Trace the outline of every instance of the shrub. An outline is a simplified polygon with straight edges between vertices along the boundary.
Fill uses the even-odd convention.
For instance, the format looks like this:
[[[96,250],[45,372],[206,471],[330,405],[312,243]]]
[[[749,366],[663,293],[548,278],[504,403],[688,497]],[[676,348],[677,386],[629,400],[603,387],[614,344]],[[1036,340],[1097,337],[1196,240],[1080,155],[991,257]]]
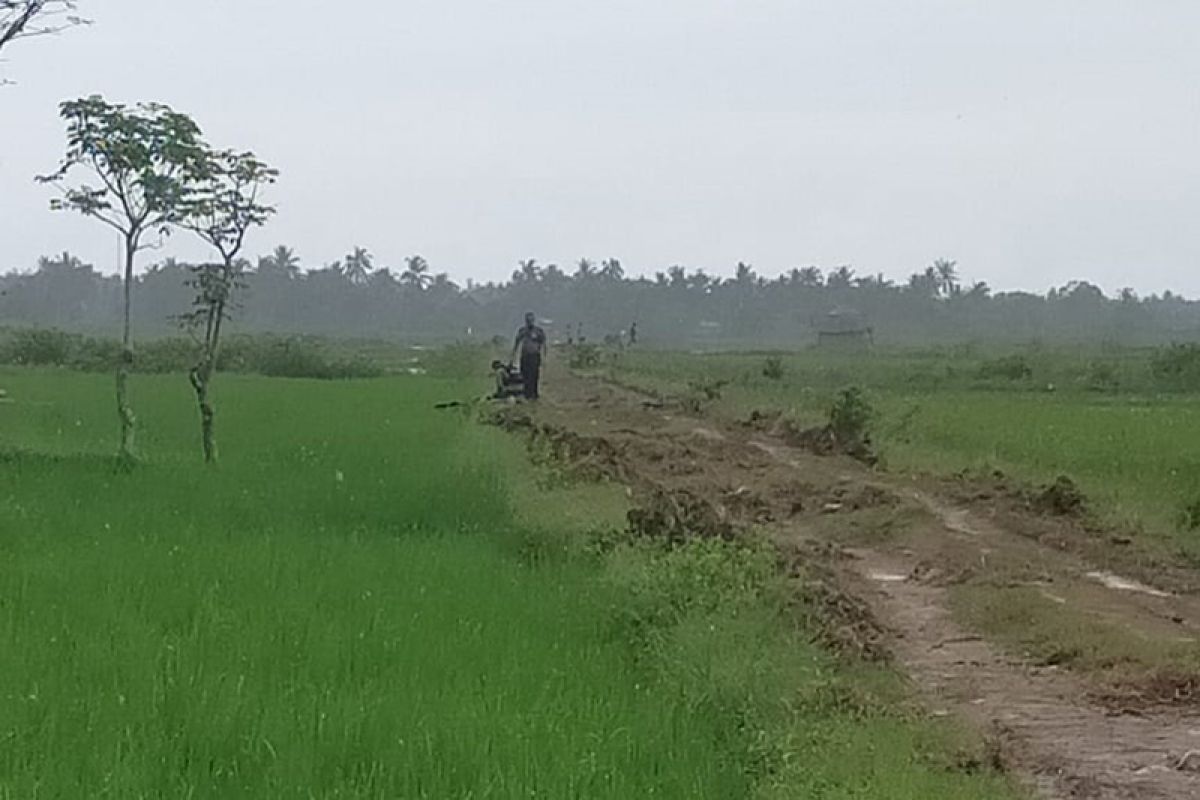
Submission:
[[[865,443],[868,439],[868,428],[878,414],[866,398],[861,388],[854,386],[841,391],[834,402],[829,414],[830,427],[840,443]]]
[[[306,338],[281,339],[276,337],[234,336],[222,348],[218,357],[218,370],[230,372],[260,373],[267,376],[339,379],[379,377],[384,371],[380,365],[365,357],[331,358],[317,341]],[[0,344],[0,363],[36,366],[62,366],[88,372],[104,372],[115,369],[120,359],[121,345],[114,339],[86,337],[54,330],[38,329],[24,329],[11,332]],[[145,373],[185,373],[194,366],[198,357],[198,348],[195,342],[182,336],[140,342],[135,345],[134,371]]]
[[[721,398],[723,389],[729,382],[725,380],[710,380],[694,380],[688,382],[688,389],[679,397],[679,401],[684,411],[694,414],[700,414],[708,404]]]
[[[81,371],[94,372],[107,372],[115,369],[120,361],[121,351],[121,343],[114,339],[100,339],[86,336],[79,341],[78,346],[69,363],[70,367]]]
[[[194,366],[197,360],[198,346],[187,338],[173,337],[147,341],[136,346],[135,366],[139,372],[160,373],[186,372]]]
[[[4,360],[9,363],[36,366],[56,365],[61,366],[68,363],[80,337],[57,330],[41,329],[24,329],[13,332],[4,349]]]
[[[602,355],[601,350],[598,346],[590,344],[578,344],[573,347],[570,357],[569,366],[573,369],[586,369],[596,367],[600,365]]]
[[[771,380],[781,380],[785,373],[782,358],[776,356],[772,356],[767,358],[764,364],[762,372],[763,376]]]
[[[1116,366],[1112,362],[1100,361],[1093,361],[1089,366],[1086,380],[1086,384],[1089,389],[1094,391],[1107,392],[1117,391],[1120,387],[1120,382]]]
[[[1168,347],[1158,349],[1151,358],[1150,366],[1152,374],[1157,381],[1171,388],[1184,389],[1200,388],[1200,344],[1173,344]]]
[[[1182,528],[1188,531],[1195,531],[1200,529],[1200,498],[1196,498],[1184,506],[1181,511],[1179,523]]]

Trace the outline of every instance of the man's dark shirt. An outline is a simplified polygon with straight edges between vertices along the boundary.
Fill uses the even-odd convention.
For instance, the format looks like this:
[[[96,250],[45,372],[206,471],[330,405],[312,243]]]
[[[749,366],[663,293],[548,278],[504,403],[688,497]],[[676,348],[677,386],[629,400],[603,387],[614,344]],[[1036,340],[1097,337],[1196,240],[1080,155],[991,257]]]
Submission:
[[[522,357],[534,355],[541,356],[546,340],[545,332],[538,325],[522,327],[517,334],[516,343]]]

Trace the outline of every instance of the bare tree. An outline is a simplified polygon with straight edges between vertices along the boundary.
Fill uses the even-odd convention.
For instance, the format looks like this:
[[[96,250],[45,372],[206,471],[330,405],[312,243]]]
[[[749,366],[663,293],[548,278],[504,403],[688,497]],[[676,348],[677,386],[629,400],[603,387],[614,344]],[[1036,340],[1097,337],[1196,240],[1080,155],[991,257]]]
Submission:
[[[86,23],[86,20],[75,14],[76,4],[75,0],[0,0],[0,51],[9,44],[19,39],[52,34],[73,26]]]
[[[179,217],[179,209],[190,183],[203,174],[208,159],[199,128],[191,118],[160,104],[143,104],[130,108],[93,96],[60,104],[60,115],[67,123],[67,151],[58,170],[37,180],[59,186],[63,195],[50,203],[53,210],[71,210],[101,221],[120,234],[124,252],[122,353],[116,375],[116,398],[121,427],[120,453],[126,460],[134,457],[135,416],[128,402],[128,376],[134,360],[131,332],[131,309],[136,255],[153,244],[153,234],[166,235]],[[82,182],[70,185],[67,180],[79,170],[88,175]]]
[[[239,258],[247,234],[251,228],[264,225],[276,209],[258,202],[261,189],[276,180],[278,172],[257,159],[253,153],[222,152],[207,154],[204,173],[180,204],[180,224],[195,233],[220,255],[220,263],[195,266],[190,284],[196,291],[192,311],[183,316],[184,323],[196,330],[203,330],[200,356],[189,377],[196,395],[200,413],[203,454],[207,463],[216,462],[215,411],[208,395],[216,365],[223,322],[229,317],[235,291],[241,286],[243,263]]]

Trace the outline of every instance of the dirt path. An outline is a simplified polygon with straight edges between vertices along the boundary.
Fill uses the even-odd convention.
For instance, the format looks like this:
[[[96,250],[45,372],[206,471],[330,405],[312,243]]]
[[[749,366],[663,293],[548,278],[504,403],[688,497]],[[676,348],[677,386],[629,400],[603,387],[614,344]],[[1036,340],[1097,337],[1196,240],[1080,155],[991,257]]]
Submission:
[[[692,416],[632,392],[558,371],[551,375],[549,398],[532,412],[518,405],[505,412],[506,423],[531,435],[538,446],[577,466],[628,483],[640,508],[631,521],[658,535],[731,535],[751,525],[763,528],[800,559],[820,558],[835,580],[839,607],[868,610],[869,621],[845,615],[846,636],[866,649],[882,647],[912,679],[932,714],[961,716],[998,743],[1003,762],[1044,797],[1104,800],[1200,798],[1200,707],[1192,699],[1193,686],[1152,687],[1128,702],[1098,703],[1095,683],[1060,667],[1031,664],[965,626],[954,613],[954,591],[966,582],[1023,587],[1090,624],[1093,620],[1154,642],[1190,642],[1200,637],[1200,601],[1176,585],[1157,587],[1119,572],[1120,561],[1104,564],[1071,547],[1065,521],[1024,517],[994,502],[962,503],[949,492],[875,472],[849,459],[815,456],[764,432]]]

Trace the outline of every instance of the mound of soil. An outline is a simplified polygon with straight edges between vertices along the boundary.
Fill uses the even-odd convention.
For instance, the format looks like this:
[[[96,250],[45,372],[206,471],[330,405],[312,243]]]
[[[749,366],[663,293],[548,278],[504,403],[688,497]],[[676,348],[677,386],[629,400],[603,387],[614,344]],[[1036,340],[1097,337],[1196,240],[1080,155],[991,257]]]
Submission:
[[[730,521],[707,501],[686,489],[659,489],[653,492],[646,503],[629,511],[627,517],[630,530],[637,535],[666,539],[673,542],[681,542],[691,538],[707,538],[714,537],[733,539],[735,531]]]
[[[772,433],[791,445],[820,456],[846,455],[870,466],[874,466],[879,460],[871,447],[869,439],[849,439],[842,436],[830,425],[807,428],[798,428],[792,421],[780,419]]]
[[[624,481],[627,477],[622,458],[617,446],[609,439],[597,436],[586,436],[558,426],[538,423],[530,414],[504,409],[493,415],[489,421],[507,431],[521,433],[526,436],[531,454],[544,460],[553,461],[580,478],[592,480],[613,480]]]
[[[1068,476],[1060,475],[1055,481],[1038,492],[1033,499],[1033,505],[1037,510],[1061,516],[1081,516],[1086,510],[1086,498],[1076,484]]]
[[[760,432],[770,432],[778,425],[783,413],[777,410],[753,410],[747,419],[742,423],[744,427]]]
[[[722,505],[737,518],[760,525],[770,523],[774,517],[770,503],[759,494],[745,485],[722,493],[721,498]]]
[[[816,632],[818,641],[824,646],[845,657],[874,662],[887,662],[892,659],[887,643],[887,634],[867,602],[843,590],[827,563],[838,557],[831,550],[824,552],[804,552],[802,547],[791,559],[790,572],[797,581],[798,593],[803,602],[797,609],[806,610],[810,617],[804,627]],[[821,550],[821,545],[814,545],[816,550]]]

